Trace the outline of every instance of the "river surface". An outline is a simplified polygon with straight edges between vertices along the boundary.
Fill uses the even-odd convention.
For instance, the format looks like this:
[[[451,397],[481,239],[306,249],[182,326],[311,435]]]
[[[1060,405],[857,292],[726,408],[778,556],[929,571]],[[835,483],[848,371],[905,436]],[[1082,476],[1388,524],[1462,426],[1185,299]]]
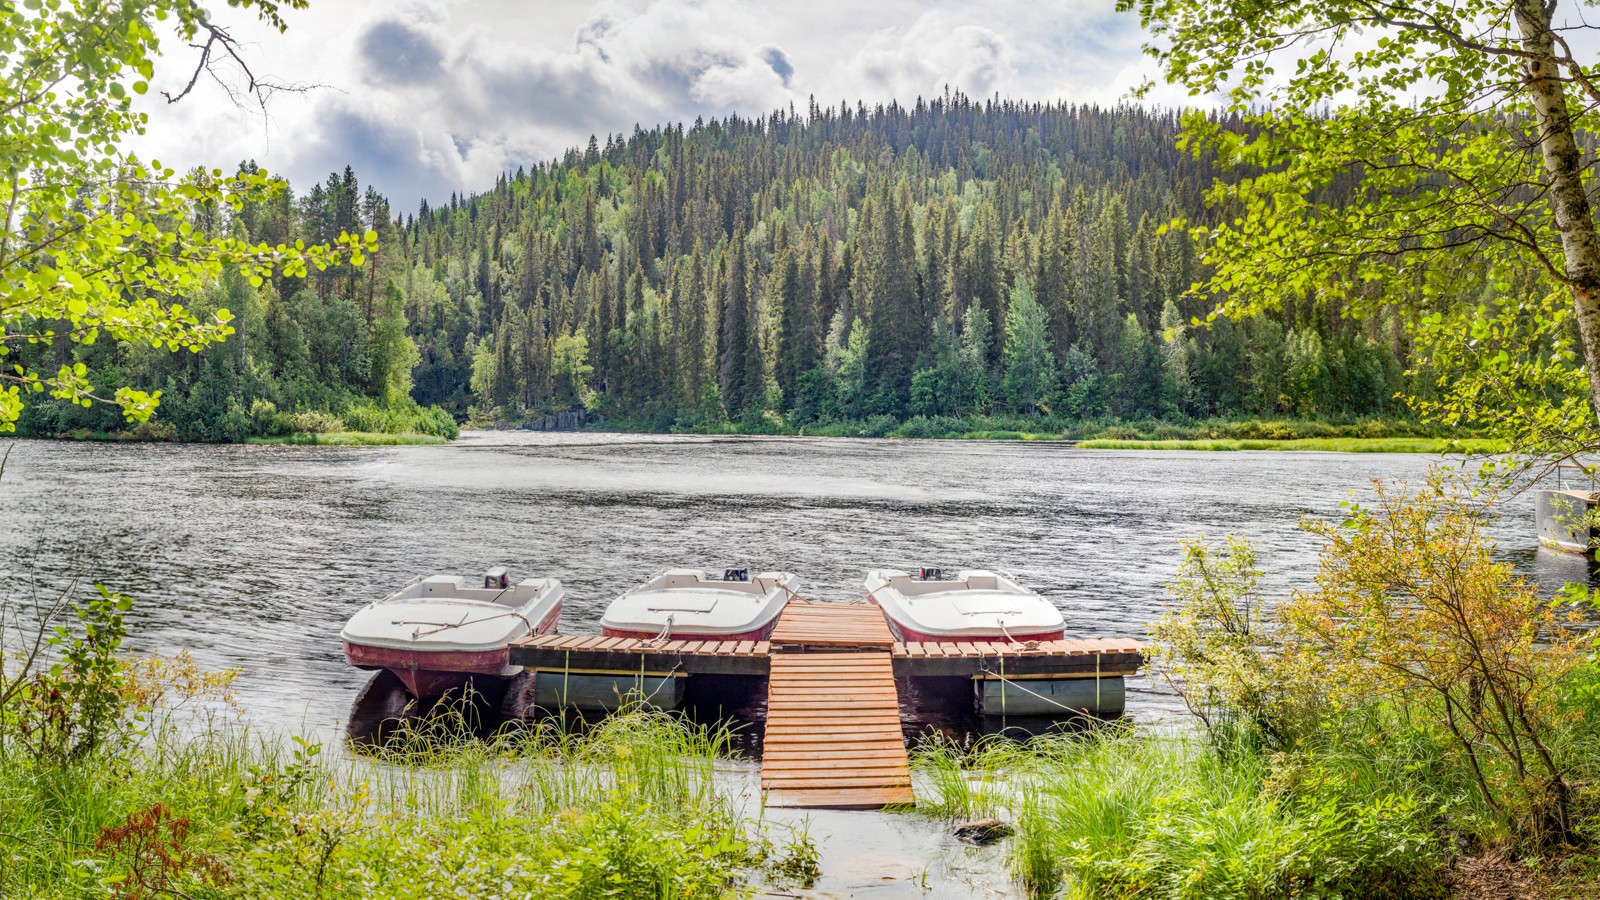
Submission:
[[[162,654],[187,648],[203,665],[241,667],[240,693],[254,724],[324,738],[340,734],[352,700],[370,676],[345,666],[336,634],[352,611],[423,573],[476,573],[504,563],[516,577],[553,574],[568,588],[562,631],[593,634],[609,600],[656,570],[668,567],[782,569],[799,573],[809,598],[860,599],[866,569],[926,565],[1008,569],[1064,610],[1069,637],[1140,636],[1165,607],[1182,537],[1238,534],[1255,542],[1270,596],[1310,580],[1319,540],[1297,527],[1303,516],[1339,517],[1341,502],[1368,494],[1373,479],[1421,480],[1437,456],[1263,452],[1087,451],[1062,444],[477,432],[445,447],[353,448],[17,442],[0,486],[0,573],[13,601],[80,577],[136,596],[133,648]],[[887,853],[904,852],[918,875],[886,880],[872,895],[924,896],[912,883],[931,873],[934,896],[946,869],[977,871],[969,887],[1005,893],[992,857],[973,860],[929,829],[901,823]],[[1584,561],[1538,549],[1529,497],[1508,499],[1494,530],[1500,553],[1549,590],[1588,576]],[[1134,678],[1127,703],[1130,716],[1150,722],[1177,716],[1179,705],[1158,683]],[[868,854],[861,877],[871,882],[878,845],[823,840],[825,865],[835,857],[834,891],[860,894],[872,886],[838,879],[839,862]],[[812,816],[814,824],[859,821],[835,812]]]

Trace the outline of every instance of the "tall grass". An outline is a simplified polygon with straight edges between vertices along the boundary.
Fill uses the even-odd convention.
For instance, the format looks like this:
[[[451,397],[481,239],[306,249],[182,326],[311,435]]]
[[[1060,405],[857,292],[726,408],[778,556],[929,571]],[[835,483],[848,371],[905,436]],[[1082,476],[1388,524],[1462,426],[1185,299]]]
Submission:
[[[669,715],[640,712],[619,716],[582,735],[547,726],[492,741],[424,747],[420,738],[364,758],[324,753],[315,745],[261,739],[241,729],[211,728],[189,736],[167,723],[126,756],[104,756],[67,767],[41,767],[16,757],[0,761],[0,896],[58,898],[100,895],[268,898],[335,897],[715,897],[746,894],[751,880],[766,880],[813,852],[804,833],[775,834],[732,804],[713,782],[713,763],[726,747],[725,733],[697,728]]]
[[[1438,894],[1441,847],[1428,828],[1426,810],[1417,801],[1387,792],[1355,797],[1292,790],[1275,782],[1269,761],[1245,746],[1224,755],[1187,736],[1090,734],[1035,739],[1025,744],[989,743],[964,756],[948,745],[934,745],[917,753],[924,808],[934,814],[996,813],[1013,818],[1018,831],[1008,850],[1017,879],[1035,895],[1077,898],[1116,896],[1159,898],[1426,897]],[[991,782],[956,775],[971,766],[991,773]]]

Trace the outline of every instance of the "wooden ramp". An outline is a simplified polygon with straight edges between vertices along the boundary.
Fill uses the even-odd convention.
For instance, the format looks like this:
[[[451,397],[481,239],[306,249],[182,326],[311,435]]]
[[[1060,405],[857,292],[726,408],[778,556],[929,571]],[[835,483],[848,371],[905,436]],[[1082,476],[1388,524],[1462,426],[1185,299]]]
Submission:
[[[866,809],[914,802],[890,649],[893,642],[880,612],[873,606],[817,603],[790,603],[771,638],[769,693],[761,781],[769,805],[780,807]]]

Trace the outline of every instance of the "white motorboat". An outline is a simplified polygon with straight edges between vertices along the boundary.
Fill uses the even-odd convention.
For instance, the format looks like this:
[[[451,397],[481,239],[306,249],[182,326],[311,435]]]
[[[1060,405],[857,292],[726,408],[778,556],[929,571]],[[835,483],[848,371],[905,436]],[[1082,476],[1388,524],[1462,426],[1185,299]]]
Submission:
[[[464,685],[475,676],[510,678],[521,670],[508,664],[508,644],[526,635],[549,633],[556,628],[565,595],[560,582],[553,578],[528,579],[512,584],[504,567],[488,571],[481,586],[464,577],[438,575],[417,579],[395,593],[364,607],[351,618],[341,633],[347,662],[361,669],[387,669],[395,673],[414,696],[427,698]]]
[[[915,573],[886,569],[869,571],[865,584],[868,599],[880,607],[897,639],[907,642],[934,642],[958,640],[1046,641],[1062,639],[1065,623],[1060,611],[1037,593],[1019,584],[1012,575],[984,570],[962,570],[949,579],[938,568],[921,568]]]
[[[611,604],[600,621],[604,635],[613,637],[656,638],[737,641],[767,639],[785,605],[798,591],[799,581],[796,575],[783,572],[763,572],[752,577],[747,569],[726,569],[719,578],[699,570],[668,569],[650,577],[645,583],[626,592]]]

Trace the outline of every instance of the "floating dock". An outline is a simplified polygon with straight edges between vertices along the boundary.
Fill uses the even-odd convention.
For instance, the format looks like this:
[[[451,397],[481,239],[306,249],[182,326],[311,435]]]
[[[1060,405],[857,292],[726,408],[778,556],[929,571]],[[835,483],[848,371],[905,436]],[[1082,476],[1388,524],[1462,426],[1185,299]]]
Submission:
[[[1121,714],[1123,676],[1135,674],[1143,663],[1142,645],[1127,639],[1088,639],[1022,643],[995,641],[896,643],[880,610],[872,604],[790,601],[767,641],[687,641],[536,634],[511,646],[510,662],[533,672],[546,706],[567,705],[565,686],[575,679],[600,677],[654,687],[687,677],[758,676],[768,679],[761,780],[769,805],[805,808],[872,809],[914,802],[896,679],[959,678],[976,681],[975,703],[999,699],[999,708],[989,713],[1004,715],[1008,701],[1017,715],[1041,709]]]

